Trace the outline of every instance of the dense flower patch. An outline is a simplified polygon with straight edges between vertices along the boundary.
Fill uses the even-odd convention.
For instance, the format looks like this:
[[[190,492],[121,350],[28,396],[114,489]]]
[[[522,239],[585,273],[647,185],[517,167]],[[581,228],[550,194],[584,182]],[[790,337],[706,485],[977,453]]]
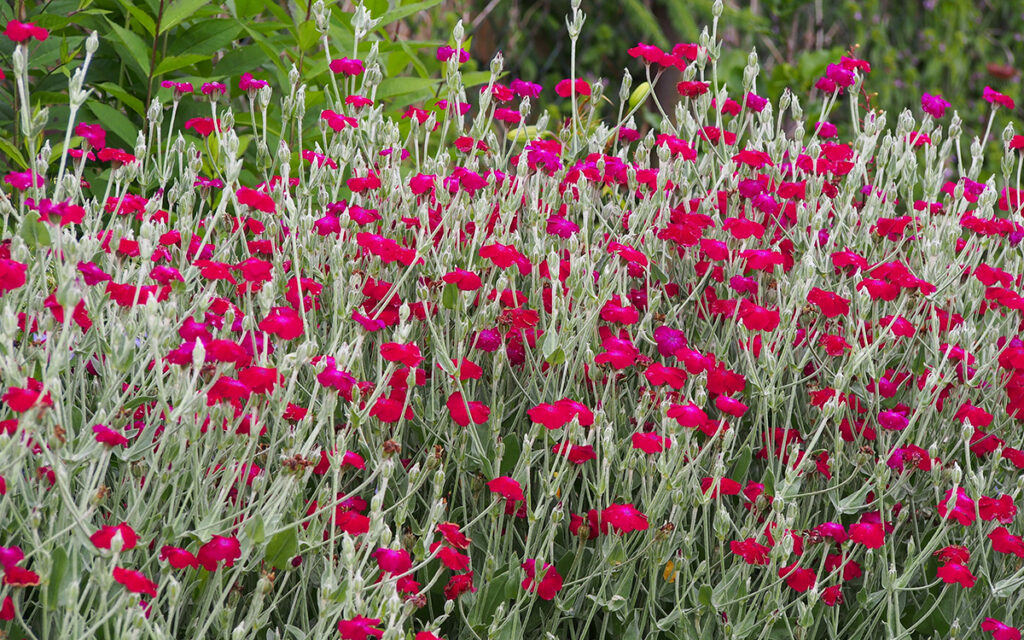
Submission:
[[[500,58],[480,95],[468,96],[460,81],[462,30],[436,56],[447,64],[443,98],[385,119],[376,96],[383,76],[374,58],[335,57],[326,33],[321,41],[336,82],[329,87],[292,86],[283,96],[254,70],[231,83],[170,82],[171,103],[156,102],[134,149],[109,148],[103,124],[75,120],[93,42],[71,84],[67,143],[49,139],[23,110],[29,166],[4,176],[0,254],[2,409],[0,426],[1,618],[16,637],[339,637],[347,639],[492,637],[839,638],[979,635],[1018,640],[1024,549],[1016,503],[1021,491],[1024,366],[1020,178],[1023,138],[1005,130],[1001,172],[985,173],[980,161],[989,133],[963,153],[954,106],[931,94],[888,130],[886,114],[862,110],[859,97],[871,64],[848,56],[830,65],[816,87],[827,96],[817,119],[807,120],[797,95],[758,96],[756,55],[751,54],[743,87],[718,87],[716,32],[668,51],[642,43],[629,52],[651,83],[634,92],[627,74],[616,117],[599,118],[604,86],[572,77],[552,88],[500,77]],[[642,135],[630,116],[668,66],[683,71],[674,117]],[[31,103],[30,43],[48,35],[34,24],[10,23],[3,34],[18,44],[13,74],[25,106]],[[571,100],[576,117],[547,132],[547,116],[527,127],[536,100]],[[181,100],[205,101],[211,118],[173,119]],[[286,126],[276,133],[258,123],[279,101]],[[988,89],[993,109],[1014,109],[1012,98]],[[838,138],[839,107],[849,111],[851,136]],[[568,24],[573,44],[584,19],[577,6]]]

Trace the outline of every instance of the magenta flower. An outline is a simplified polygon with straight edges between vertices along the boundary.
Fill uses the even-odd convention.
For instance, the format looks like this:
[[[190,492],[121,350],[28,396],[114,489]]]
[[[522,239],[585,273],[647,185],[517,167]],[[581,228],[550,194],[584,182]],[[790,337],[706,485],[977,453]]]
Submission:
[[[936,118],[942,118],[946,109],[951,106],[941,95],[932,95],[924,92],[921,99],[922,110]]]

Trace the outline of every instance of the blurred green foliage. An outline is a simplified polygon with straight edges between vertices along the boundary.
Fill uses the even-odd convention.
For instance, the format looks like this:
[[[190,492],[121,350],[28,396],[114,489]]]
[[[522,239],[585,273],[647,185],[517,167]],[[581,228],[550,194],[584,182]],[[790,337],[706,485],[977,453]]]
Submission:
[[[95,29],[101,42],[86,79],[86,86],[94,89],[101,100],[91,100],[79,120],[101,123],[110,133],[108,144],[132,150],[149,102],[156,97],[165,104],[171,103],[172,89],[161,87],[161,81],[192,82],[197,93],[202,83],[214,81],[226,83],[237,113],[244,112],[245,93],[237,89],[240,76],[248,71],[275,88],[274,103],[281,102],[280,91],[292,86],[288,75],[294,64],[307,88],[305,125],[315,130],[320,111],[331,106],[322,88],[331,85],[330,58],[355,57],[366,60],[373,45],[384,80],[376,89],[376,98],[387,98],[387,109],[395,111],[437,96],[444,74],[435,52],[450,39],[450,28],[423,27],[425,16],[443,0],[368,0],[363,4],[379,22],[355,47],[352,5],[328,0],[330,56],[326,55],[314,20],[312,0],[16,0],[14,4],[0,3],[0,25],[12,19],[32,22],[51,31],[47,41],[29,43],[31,109],[47,108],[49,133],[64,127],[69,113],[67,90],[69,76],[81,61],[86,37]],[[13,42],[0,37],[0,68],[9,78],[0,82],[0,142],[9,168],[24,167],[23,141],[20,137],[12,69]],[[182,100],[176,118],[209,117],[209,105],[202,100]],[[472,60],[462,67],[466,87],[486,83],[490,71]],[[286,134],[275,120],[277,111],[271,111],[268,129],[274,139]],[[243,144],[247,122],[239,122]],[[416,32],[409,29],[410,21],[422,25]]]
[[[1019,63],[1024,59],[1024,3],[992,0],[726,0],[719,30],[725,41],[719,75],[738,93],[748,52],[756,46],[762,70],[757,89],[763,95],[777,97],[786,86],[801,96],[814,96],[813,85],[828,65],[855,48],[855,56],[870,61],[873,70],[864,86],[872,104],[889,112],[890,123],[903,108],[911,108],[919,117],[921,93],[943,94],[965,120],[965,131],[975,136],[983,133],[990,106],[980,100],[986,84],[1016,99],[1021,99]],[[667,48],[678,42],[697,42],[704,26],[711,24],[713,0],[588,0],[581,5],[588,18],[578,46],[578,72],[591,79],[606,78],[614,90],[626,66],[637,79],[642,73],[642,64],[627,57],[626,50],[641,41]],[[506,69],[550,87],[569,74],[568,40],[564,19],[569,4],[563,0],[475,0],[468,13],[476,18],[474,55],[486,58],[497,49],[506,52]],[[1013,114],[1001,113],[994,129],[997,133]]]

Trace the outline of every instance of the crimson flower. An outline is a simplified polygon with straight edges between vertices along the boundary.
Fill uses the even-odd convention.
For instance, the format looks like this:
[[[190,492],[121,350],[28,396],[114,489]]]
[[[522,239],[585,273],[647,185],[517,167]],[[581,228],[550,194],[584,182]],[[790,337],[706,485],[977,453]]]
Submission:
[[[423,359],[419,347],[414,344],[406,344],[391,342],[380,345],[380,353],[383,358],[388,361],[401,363],[408,367],[417,367]]]
[[[119,567],[113,568],[113,576],[116,581],[124,586],[129,592],[149,595],[155,598],[157,595],[157,584],[147,578],[140,572]]]
[[[257,325],[261,330],[279,337],[284,340],[291,340],[303,335],[304,327],[301,317],[297,311],[290,307],[273,307],[268,315]]]
[[[122,544],[121,551],[127,551],[132,549],[137,545],[138,537],[134,530],[126,523],[122,522],[121,524],[114,526],[104,526],[90,536],[90,540],[97,548],[109,550],[112,549],[112,542],[115,535],[120,534],[122,539]]]
[[[623,534],[640,530],[647,530],[649,526],[646,515],[639,511],[631,503],[621,504],[613,503],[601,511],[600,520],[602,527],[609,526],[617,532]]]
[[[552,451],[557,454],[567,457],[570,462],[578,465],[597,458],[596,453],[591,445],[574,445],[567,442],[552,445]]]
[[[643,432],[641,433],[634,433],[631,438],[632,440],[632,448],[640,450],[647,454],[652,454],[661,452],[671,448],[672,443],[670,438],[653,432]]]
[[[492,480],[487,483],[488,488],[493,492],[511,501],[521,501],[525,500],[525,496],[519,482],[508,476],[501,476]]]
[[[1004,524],[1011,524],[1017,512],[1017,508],[1011,495],[1003,494],[998,499],[986,496],[982,496],[978,502],[978,507],[979,513],[982,519],[988,521],[997,520]]]
[[[199,564],[208,571],[214,572],[218,567],[218,563],[223,561],[225,567],[232,567],[235,560],[241,557],[240,541],[236,538],[214,535],[209,542],[201,546],[196,558]]]
[[[241,187],[236,192],[236,197],[240,205],[246,205],[265,213],[274,213],[276,210],[276,204],[271,196],[251,188],[245,187]]]
[[[843,597],[840,585],[833,585],[824,589],[821,595],[821,600],[828,606],[832,607],[843,602]]]
[[[992,543],[993,550],[1000,553],[1013,554],[1020,558],[1024,558],[1024,540],[1019,536],[1011,534],[1005,527],[998,527],[988,535]]]
[[[452,58],[456,53],[455,49],[449,46],[446,45],[439,47],[436,53],[436,59],[441,62],[446,62]],[[470,56],[468,51],[461,49],[458,52],[458,63],[464,63],[468,61]]]
[[[448,546],[442,546],[441,542],[436,541],[431,544],[429,550],[432,555],[436,553],[436,557],[448,568],[453,571],[464,571],[470,567],[470,557]]]
[[[193,129],[198,136],[207,137],[212,134],[214,130],[221,131],[220,119],[198,117],[187,120],[184,126],[185,129]]]
[[[963,526],[968,526],[973,523],[976,517],[975,503],[961,486],[957,491],[955,503],[952,509],[947,506],[952,496],[953,490],[947,490],[944,498],[937,506],[938,513],[944,520],[950,518],[956,521]]]
[[[569,79],[563,79],[556,84],[555,91],[557,95],[563,98],[567,98],[574,94],[585,96],[591,96],[591,86],[583,79],[577,78],[574,83]]]
[[[14,619],[15,615],[15,611],[12,596],[6,596],[0,606],[0,621],[9,621]]]
[[[457,524],[449,522],[444,522],[437,525],[437,529],[445,539],[446,542],[456,548],[463,549],[468,549],[471,542],[469,538],[460,532],[460,528]]]
[[[970,588],[974,586],[976,578],[965,565],[957,563],[949,563],[937,568],[937,576],[945,582],[950,584],[957,583],[966,588]]]
[[[536,582],[536,559],[528,559],[520,566],[525,570],[527,577],[522,583],[523,589],[529,592],[536,592],[541,599],[548,600],[552,600],[563,585],[563,578],[550,563],[544,563],[543,568],[543,578],[538,582]]]
[[[709,83],[697,81],[682,81],[677,84],[677,89],[680,95],[685,98],[692,98],[707,93],[710,87]]]
[[[199,568],[199,563],[195,556],[190,552],[184,549],[170,546],[163,546],[160,551],[159,556],[159,560],[166,560],[173,568],[182,569],[188,567],[195,569]]]
[[[475,592],[477,591],[473,584],[473,571],[468,573],[452,575],[444,589],[444,593],[446,600],[454,600],[463,593],[468,592]]]
[[[730,549],[732,553],[741,557],[747,564],[756,565],[767,565],[769,561],[768,555],[770,547],[757,543],[754,538],[748,538],[741,541],[730,541]]]
[[[800,593],[806,592],[813,587],[816,581],[816,573],[811,569],[807,568],[797,567],[796,564],[781,567],[778,571],[778,576],[785,579],[787,583],[791,588]]]
[[[116,446],[127,446],[129,442],[125,436],[112,429],[101,424],[97,424],[92,427],[95,440],[99,443],[113,447]]]
[[[367,637],[372,636],[379,638],[383,637],[384,630],[374,627],[382,622],[380,619],[373,619],[360,616],[356,616],[348,620],[342,620],[338,622],[338,629],[343,640],[366,640]]]
[[[490,408],[486,406],[483,402],[471,401],[467,401],[460,392],[457,391],[451,395],[444,404],[455,423],[462,427],[468,426],[471,420],[473,424],[482,424],[487,421],[487,417],[490,416]]]
[[[564,398],[554,403],[542,403],[531,408],[527,413],[531,420],[537,423],[542,424],[548,429],[557,429],[566,425],[576,417],[581,426],[591,426],[594,421],[593,413],[584,405],[568,398]]]
[[[932,554],[937,557],[941,563],[946,563],[953,562],[959,564],[966,564],[970,557],[970,552],[966,547],[960,546],[945,546]]]
[[[37,573],[16,565],[14,566],[5,567],[5,571],[2,584],[10,586],[19,587],[38,586],[40,582],[40,577]]]
[[[881,524],[864,522],[860,522],[850,525],[849,530],[849,539],[856,543],[862,544],[870,549],[880,548],[884,543],[884,530]]]

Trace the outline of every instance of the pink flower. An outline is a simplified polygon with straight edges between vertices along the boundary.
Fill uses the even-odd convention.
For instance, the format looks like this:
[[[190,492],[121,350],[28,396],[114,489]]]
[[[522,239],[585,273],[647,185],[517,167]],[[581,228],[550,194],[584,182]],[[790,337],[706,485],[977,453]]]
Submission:
[[[242,74],[239,83],[239,89],[253,94],[258,90],[269,86],[269,83],[265,80],[255,79],[249,71]]]
[[[671,448],[671,441],[669,437],[660,435],[652,432],[640,432],[632,434],[632,448],[640,450],[647,454],[652,454],[661,452]]]
[[[932,95],[924,92],[921,99],[922,110],[926,113],[936,118],[942,118],[946,109],[951,106],[941,95]]]
[[[353,76],[361,74],[364,70],[364,66],[362,61],[357,59],[342,58],[332,60],[329,66],[332,72],[349,76]]]
[[[37,41],[43,41],[47,39],[49,34],[48,30],[37,26],[33,23],[23,23],[12,19],[5,27],[4,35],[14,42],[24,42],[34,37]]]
[[[1015,110],[1015,103],[1013,99],[1008,96],[991,89],[991,87],[985,86],[983,92],[983,99],[995,106],[1003,106],[1010,110]]]
[[[106,132],[100,124],[89,124],[82,122],[77,125],[74,132],[76,136],[79,136],[94,149],[103,149],[106,145]]]
[[[412,566],[411,558],[408,551],[404,550],[395,550],[384,548],[379,548],[371,554],[377,561],[380,570],[386,573],[397,574],[402,574],[408,572]]]
[[[993,640],[1021,640],[1021,631],[993,618],[987,617],[981,624],[981,629],[992,633]]]
[[[381,639],[385,630],[374,627],[382,622],[380,619],[373,619],[360,616],[356,616],[348,620],[342,620],[338,622],[338,629],[343,640],[365,640],[369,636],[373,636]]]
[[[436,59],[442,62],[446,62],[452,58],[455,54],[455,49],[446,45],[445,45],[438,48],[436,55]],[[460,49],[458,53],[458,59],[459,63],[466,63],[469,59],[469,53],[464,49]]]
[[[532,421],[543,425],[548,429],[557,429],[563,427],[575,418],[579,420],[580,426],[589,426],[593,424],[594,418],[593,413],[585,406],[568,398],[564,398],[552,404],[544,403],[540,404],[527,411],[528,415]]]

